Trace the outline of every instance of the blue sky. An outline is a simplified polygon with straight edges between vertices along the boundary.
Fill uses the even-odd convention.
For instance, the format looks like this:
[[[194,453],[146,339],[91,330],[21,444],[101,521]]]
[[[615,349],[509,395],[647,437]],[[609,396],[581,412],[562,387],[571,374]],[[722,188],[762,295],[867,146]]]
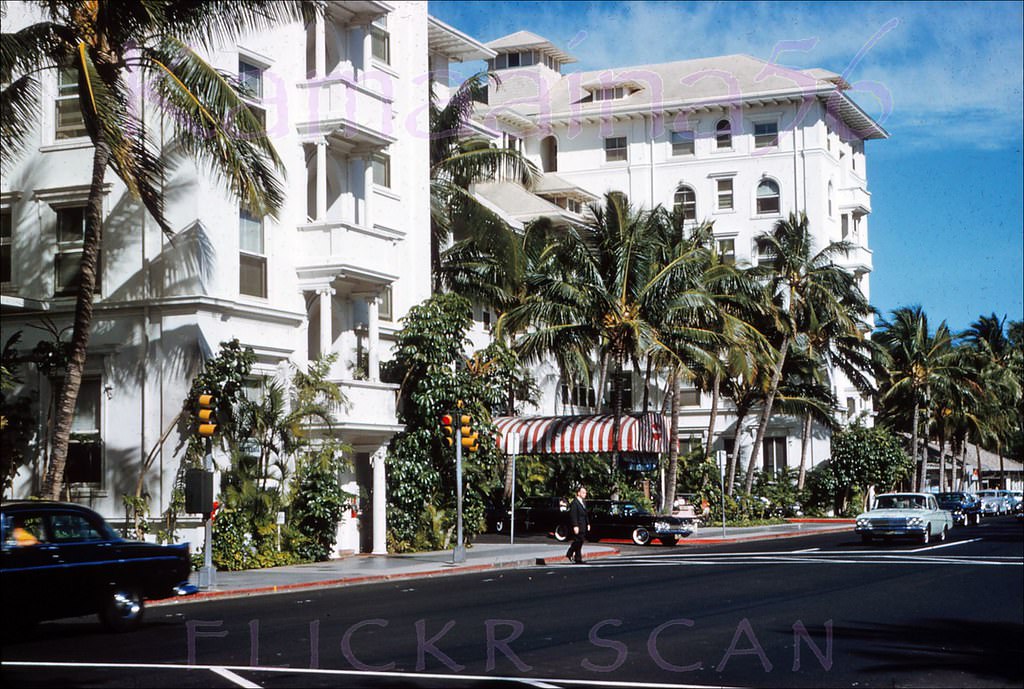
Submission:
[[[1024,319],[1024,169],[1022,165],[1022,87],[1024,76],[1024,2],[950,3],[525,2],[462,2],[430,0],[429,13],[484,42],[524,29],[542,35],[579,60],[569,70],[588,70],[741,53],[799,68],[820,67],[843,74],[853,86],[852,97],[890,132],[891,139],[867,142],[868,184],[873,197],[869,239],[874,255],[871,301],[885,315],[900,305],[921,304],[934,323],[945,319],[954,330],[961,330],[982,314],[1008,315],[1011,320]]]

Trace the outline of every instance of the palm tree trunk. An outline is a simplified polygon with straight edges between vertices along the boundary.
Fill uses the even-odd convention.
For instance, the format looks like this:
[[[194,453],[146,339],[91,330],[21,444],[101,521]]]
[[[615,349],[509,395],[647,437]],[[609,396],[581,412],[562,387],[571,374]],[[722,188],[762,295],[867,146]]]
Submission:
[[[975,488],[975,490],[981,489],[982,473],[982,467],[980,442],[975,444],[976,452],[977,468],[978,484]]]
[[[614,364],[612,383],[613,421],[613,431],[612,438],[613,444],[611,465],[613,476],[617,477],[620,463],[620,441],[622,406],[621,382],[622,370],[622,356],[616,353]],[[617,479],[615,478],[616,484],[613,488],[613,492],[618,492]],[[618,499],[616,496],[611,499]]]
[[[761,415],[755,439],[748,462],[747,473],[745,481],[745,492],[749,493],[752,489],[755,463],[760,452],[770,417],[773,403],[781,380],[783,368],[786,360],[790,338],[788,334],[783,337],[773,374],[769,391]]]
[[[661,508],[663,515],[671,512],[675,497],[678,470],[679,447],[677,430],[678,424],[679,381],[678,376],[672,376],[672,380],[670,408],[671,409],[669,435],[669,449],[668,468],[665,483],[665,487]]]
[[[940,431],[939,436],[939,474],[938,483],[940,492],[945,490],[945,461],[944,457],[945,445],[945,436],[944,432]]]
[[[606,382],[609,356],[608,351],[602,354],[597,393],[597,414],[603,413],[606,409],[605,398],[604,394]]]
[[[644,383],[644,393],[642,410],[646,413],[649,409],[650,397],[650,381],[652,373],[652,357],[647,355]]]
[[[1006,484],[1004,460],[1001,450],[1001,440],[997,437],[996,441],[997,453],[999,457],[1000,473],[1000,489],[1006,490]]]
[[[717,421],[718,409],[720,393],[721,373],[717,371],[713,379],[712,392],[712,401],[710,413],[704,457],[706,462],[712,456],[715,439],[715,429]]]
[[[737,469],[740,464],[741,454],[740,440],[742,431],[742,423],[748,410],[744,407],[738,406],[735,430],[732,456],[728,458],[726,490],[726,494],[730,496],[733,495],[733,488],[735,481]]]
[[[805,482],[808,452],[813,423],[812,417],[808,414],[805,418],[803,432],[801,448],[801,460],[798,475],[797,490],[803,490]]]
[[[922,470],[920,464],[920,457],[918,443],[918,429],[919,407],[919,402],[915,399],[913,410],[912,424],[911,453],[915,463],[915,470],[916,474],[913,488],[920,491],[921,481],[921,476]]]
[[[57,415],[49,465],[41,494],[44,499],[59,500],[64,480],[70,434],[85,365],[93,312],[93,299],[99,268],[98,261],[102,237],[102,213],[104,176],[110,155],[109,147],[100,134],[96,136],[93,158],[93,168],[85,216],[85,233],[80,268],[80,280],[76,301],[73,330],[69,350],[69,360],[57,407]]]

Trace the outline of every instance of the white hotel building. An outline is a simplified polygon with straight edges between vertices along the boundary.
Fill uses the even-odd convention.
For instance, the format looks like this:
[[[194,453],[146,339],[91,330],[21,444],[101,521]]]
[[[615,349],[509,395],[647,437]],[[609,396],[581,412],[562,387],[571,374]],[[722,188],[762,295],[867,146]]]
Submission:
[[[256,376],[279,376],[327,351],[340,355],[332,374],[351,403],[335,410],[334,431],[354,447],[354,470],[342,479],[346,489],[363,495],[359,510],[339,526],[338,550],[384,552],[385,447],[400,427],[395,411],[397,386],[380,382],[379,370],[404,312],[430,295],[428,115],[428,75],[445,71],[450,63],[489,59],[504,84],[481,113],[481,129],[516,142],[547,174],[535,192],[483,184],[479,194],[516,224],[545,213],[574,218],[579,205],[609,190],[623,190],[638,205],[684,203],[696,218],[713,218],[720,247],[742,261],[757,262],[752,238],[789,210],[806,209],[822,242],[846,237],[860,247],[847,260],[867,291],[871,260],[867,242],[868,195],[863,142],[886,134],[843,94],[841,77],[821,70],[793,72],[743,56],[561,75],[572,58],[544,39],[522,32],[485,45],[430,17],[421,1],[329,1],[326,17],[312,26],[290,25],[224,45],[206,56],[216,68],[241,75],[258,91],[271,137],[287,168],[287,202],[278,220],[250,218],[201,167],[183,159],[169,168],[165,207],[176,237],[169,241],[111,171],[107,173],[104,234],[93,330],[68,467],[71,497],[114,519],[123,518],[122,494],[133,494],[143,459],[156,457],[144,480],[154,518],[167,507],[180,459],[176,419],[192,378],[222,341],[237,338],[257,353]],[[48,317],[61,329],[73,319],[76,252],[80,251],[92,150],[65,86],[54,73],[44,87],[43,107],[28,154],[4,162],[0,194],[0,265],[3,341],[20,329],[22,354],[50,336],[32,327]],[[546,395],[536,411],[545,414],[586,412],[563,399],[555,372],[541,370]],[[798,457],[798,421],[778,418],[769,433]],[[40,459],[17,474],[13,496],[29,496],[40,486]],[[679,432],[699,435],[707,416],[694,392]],[[46,404],[51,394],[45,377],[25,366],[23,391]],[[838,376],[833,384],[851,412],[860,412],[865,402]],[[32,20],[20,5],[5,17],[6,32]],[[828,456],[825,436],[815,441],[815,463]],[[726,414],[720,421],[721,433],[732,423]],[[163,141],[170,160],[174,142]]]
[[[840,75],[820,69],[792,70],[742,54],[669,63],[562,73],[574,59],[541,36],[521,31],[485,44],[498,53],[487,65],[500,79],[500,88],[491,88],[487,104],[476,110],[479,121],[517,147],[546,174],[531,194],[506,182],[479,185],[478,193],[516,225],[545,214],[572,220],[587,203],[610,191],[622,191],[636,207],[681,207],[692,221],[713,220],[718,251],[738,262],[755,265],[761,260],[755,238],[792,211],[806,211],[819,249],[832,241],[849,240],[856,248],[840,262],[854,274],[867,297],[872,264],[867,221],[871,208],[866,176],[865,141],[888,135],[843,92],[849,88]],[[799,466],[803,420],[775,415],[766,436],[764,453],[755,466],[771,470]],[[540,381],[546,394],[537,413],[549,415],[592,412],[593,394],[565,387],[554,370],[545,369]],[[684,389],[685,405],[677,431],[684,443],[706,441],[711,395]],[[839,372],[833,370],[831,384],[846,418],[861,417],[870,423],[871,403]],[[732,452],[736,420],[727,403],[715,427],[716,448]],[[813,429],[809,462],[814,465],[829,457],[829,435],[818,426]],[[739,439],[744,465],[750,456],[756,413],[746,419]],[[643,375],[641,371],[626,376],[635,408],[642,402]],[[661,409],[663,393],[653,390],[653,409]]]

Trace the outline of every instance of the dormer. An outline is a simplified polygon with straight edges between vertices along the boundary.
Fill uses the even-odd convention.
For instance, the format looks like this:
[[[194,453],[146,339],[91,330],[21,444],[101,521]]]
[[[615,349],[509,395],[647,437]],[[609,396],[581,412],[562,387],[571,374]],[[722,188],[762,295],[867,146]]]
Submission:
[[[642,84],[632,80],[596,79],[582,84],[582,88],[586,95],[579,101],[583,103],[594,103],[606,101],[622,101],[643,88]]]
[[[561,78],[562,65],[577,61],[574,57],[562,51],[547,39],[527,31],[520,31],[484,44],[496,53],[495,57],[487,60],[487,70],[499,75],[503,83],[523,82],[517,86],[495,89],[492,84],[489,95],[489,103],[494,104],[531,95],[529,91],[537,90],[524,87],[529,83],[543,82],[549,85]]]

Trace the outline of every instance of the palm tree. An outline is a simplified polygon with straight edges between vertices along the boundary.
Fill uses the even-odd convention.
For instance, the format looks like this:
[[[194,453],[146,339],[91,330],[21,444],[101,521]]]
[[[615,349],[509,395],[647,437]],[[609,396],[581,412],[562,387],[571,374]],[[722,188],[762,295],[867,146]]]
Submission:
[[[994,313],[989,316],[980,316],[961,336],[970,349],[972,362],[975,368],[984,394],[981,398],[987,402],[986,418],[1000,463],[1000,486],[1005,488],[1005,468],[1002,451],[1005,441],[1015,429],[1019,434],[1021,425],[1022,375],[1024,354],[1019,347],[1014,347],[1005,330],[1006,318],[1000,319]]]
[[[578,227],[554,228],[534,267],[524,280],[526,298],[498,319],[498,335],[507,330],[521,333],[516,346],[524,360],[537,361],[552,356],[567,379],[590,380],[595,360],[611,365],[613,436],[617,447],[622,401],[620,382],[625,362],[639,359],[658,349],[670,351],[655,324],[677,285],[688,255],[683,253],[666,262],[660,260],[666,255],[663,217],[660,212],[634,209],[624,194],[616,192],[606,194],[603,205],[591,204],[584,222]],[[613,451],[612,471],[618,471],[618,451]],[[598,397],[604,393],[603,374]]]
[[[748,493],[753,485],[753,470],[761,448],[790,347],[801,334],[809,332],[817,322],[832,321],[837,333],[854,333],[858,325],[855,315],[867,310],[866,300],[857,286],[853,275],[834,263],[835,258],[851,249],[848,242],[832,242],[816,253],[806,214],[791,214],[787,218],[777,221],[771,232],[760,236],[757,241],[772,259],[768,264],[751,270],[763,280],[775,306],[779,341],[778,352],[748,464],[745,488]]]
[[[0,83],[4,84],[0,114],[0,142],[6,150],[17,150],[26,142],[27,126],[38,109],[39,74],[67,70],[77,79],[78,101],[86,129],[94,147],[90,189],[85,214],[85,231],[69,363],[61,390],[51,456],[42,491],[43,497],[57,499],[62,487],[71,425],[84,367],[92,320],[92,305],[102,230],[102,197],[107,168],[112,169],[167,234],[173,231],[164,215],[161,185],[165,169],[129,83],[142,75],[144,96],[175,130],[175,142],[184,151],[208,164],[229,191],[257,215],[275,215],[284,200],[279,177],[283,167],[259,120],[240,96],[240,88],[204,61],[189,45],[213,49],[223,40],[285,21],[309,19],[319,6],[312,3],[284,3],[265,0],[236,0],[201,3],[151,0],[146,2],[51,0],[39,5],[46,19],[0,37]]]
[[[468,134],[475,103],[484,97],[491,82],[500,87],[497,77],[481,71],[463,82],[442,108],[432,88],[430,104],[431,141],[430,148],[431,194],[431,267],[435,293],[446,287],[474,301],[502,306],[507,298],[504,293],[514,289],[522,269],[521,240],[507,224],[473,195],[470,187],[475,183],[506,179],[531,187],[540,174],[536,167],[517,150],[493,147],[487,138]]]
[[[927,316],[919,306],[897,308],[893,311],[889,320],[882,319],[875,337],[876,341],[887,350],[891,362],[882,385],[880,400],[887,406],[883,418],[905,418],[906,412],[910,412],[912,454],[918,463],[917,490],[924,490],[927,454],[919,449],[919,424],[923,409],[924,419],[930,418],[933,393],[945,388],[950,378],[958,374],[959,368],[950,332],[944,320],[934,333],[930,333]]]

